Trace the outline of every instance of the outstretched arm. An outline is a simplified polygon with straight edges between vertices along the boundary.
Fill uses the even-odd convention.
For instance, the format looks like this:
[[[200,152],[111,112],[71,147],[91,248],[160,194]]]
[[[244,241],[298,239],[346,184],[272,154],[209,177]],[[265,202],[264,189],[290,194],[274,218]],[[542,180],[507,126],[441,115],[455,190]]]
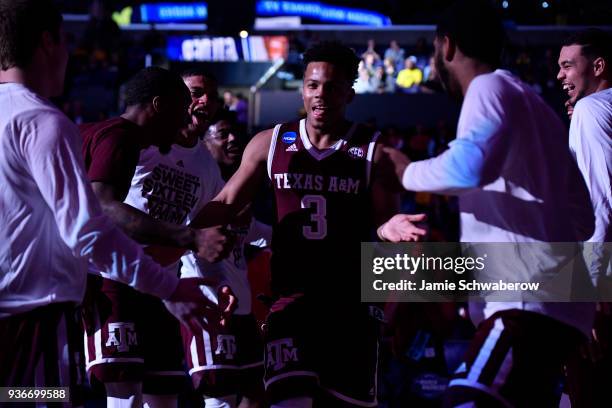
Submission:
[[[237,215],[252,201],[266,173],[267,157],[270,146],[273,129],[268,129],[254,136],[245,149],[241,163],[238,169],[214,199],[204,207],[191,223],[192,226],[203,226],[213,220],[215,224],[226,225],[232,223]]]
[[[170,250],[173,255],[167,261],[163,251],[150,248],[146,251],[158,262],[165,265],[173,262],[177,255],[183,253],[186,248],[192,250],[202,257],[212,262],[222,259],[226,256],[231,247],[231,241],[219,227],[215,227],[195,229],[181,225],[173,224],[158,220],[145,213],[122,202],[117,200],[117,193],[112,185],[100,182],[92,182],[92,187],[100,202],[103,210],[124,232],[139,243],[165,247],[182,248],[178,250]]]
[[[226,226],[232,223],[236,217],[252,200],[266,172],[267,157],[270,145],[273,130],[270,129],[259,133],[250,141],[244,152],[240,167],[215,198],[210,202],[206,204],[189,225],[193,228],[202,228],[216,226]],[[156,254],[155,259],[164,264],[169,264],[178,260],[184,252],[179,249],[154,247],[149,249],[150,253]],[[210,261],[209,257],[198,255]]]
[[[268,154],[272,137],[273,129],[269,129],[256,134],[248,144],[244,152],[240,167],[227,183],[220,193],[212,200],[223,203],[232,207],[234,214],[238,214],[243,209],[252,201],[267,171],[267,164]]]
[[[401,186],[394,174],[397,166],[392,160],[387,149],[381,146],[377,146],[374,157],[371,188],[372,192],[373,214],[375,224],[377,228],[376,232],[379,239],[386,241],[396,242],[405,241],[416,241],[426,234],[426,230],[418,227],[413,223],[425,221],[425,214],[398,214],[400,198],[398,192],[401,191]]]

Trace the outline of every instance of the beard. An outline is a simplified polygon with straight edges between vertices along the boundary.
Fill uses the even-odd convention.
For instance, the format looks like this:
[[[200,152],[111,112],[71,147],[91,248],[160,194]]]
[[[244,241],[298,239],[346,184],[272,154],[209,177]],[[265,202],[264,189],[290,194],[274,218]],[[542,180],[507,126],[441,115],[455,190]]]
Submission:
[[[450,96],[460,100],[462,97],[461,93],[460,88],[456,83],[447,67],[445,66],[441,52],[436,52],[434,56],[435,61],[434,61],[437,74],[437,80],[441,85],[444,91],[450,95]]]

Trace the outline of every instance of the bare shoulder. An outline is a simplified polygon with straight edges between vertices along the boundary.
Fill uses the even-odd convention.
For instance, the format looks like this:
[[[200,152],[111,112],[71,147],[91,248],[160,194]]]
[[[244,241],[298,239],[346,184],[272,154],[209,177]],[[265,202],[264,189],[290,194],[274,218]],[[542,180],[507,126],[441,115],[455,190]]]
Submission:
[[[270,147],[271,141],[274,130],[273,128],[267,129],[256,134],[250,141],[247,146],[245,150],[244,156],[249,158],[250,160],[261,161],[266,161]]]

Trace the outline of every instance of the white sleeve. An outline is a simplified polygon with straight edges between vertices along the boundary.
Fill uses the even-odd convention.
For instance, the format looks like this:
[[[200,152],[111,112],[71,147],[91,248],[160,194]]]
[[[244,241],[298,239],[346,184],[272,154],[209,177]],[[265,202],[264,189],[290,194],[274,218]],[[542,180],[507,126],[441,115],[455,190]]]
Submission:
[[[608,247],[600,243],[612,241],[612,230],[611,226],[612,206],[612,115],[587,98],[578,102],[574,110],[570,127],[570,138],[577,161],[589,191],[595,216],[595,226],[593,235],[589,240],[590,244],[585,244],[585,259],[592,277],[596,281],[610,269],[611,255]]]
[[[163,298],[170,297],[179,282],[177,278],[163,272],[162,268],[149,257],[144,254],[141,246],[130,239],[108,218],[103,213],[87,178],[82,159],[78,132],[75,126],[66,119],[58,115],[40,116],[35,125],[37,129],[29,133],[24,143],[23,154],[35,182],[41,194],[54,216],[60,235],[75,257],[87,258],[92,266],[89,270],[97,270],[105,277],[126,283],[141,291]]]
[[[483,158],[482,152],[478,145],[469,140],[459,138],[449,144],[449,149],[435,158],[410,163],[404,172],[402,179],[402,184],[406,190],[430,192],[448,194],[458,194],[462,191],[474,188],[479,185]]]
[[[597,105],[593,103],[584,103],[580,101],[575,108],[570,126],[570,137],[573,141],[577,160],[590,194],[595,213],[595,232],[590,241],[597,242],[612,241],[612,232],[610,228],[612,212],[612,119],[609,113],[597,110]]]
[[[257,220],[253,217],[251,220],[251,223],[249,229],[245,238],[245,242],[251,245],[262,248],[271,246],[272,234],[272,227]]]
[[[470,85],[462,106],[457,133],[457,138],[449,144],[449,149],[433,159],[414,162],[407,166],[402,178],[402,183],[405,189],[413,191],[422,191],[447,194],[459,194],[495,180],[499,171],[500,163],[492,165],[495,153],[500,151],[499,145],[503,140],[504,131],[503,86],[494,78],[477,78]]]

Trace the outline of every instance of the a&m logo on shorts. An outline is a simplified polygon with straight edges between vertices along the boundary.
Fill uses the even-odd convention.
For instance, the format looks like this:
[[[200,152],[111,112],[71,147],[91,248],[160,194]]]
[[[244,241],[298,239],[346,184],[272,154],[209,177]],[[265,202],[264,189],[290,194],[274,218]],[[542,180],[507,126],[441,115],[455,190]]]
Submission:
[[[109,347],[116,346],[118,352],[124,352],[129,351],[130,346],[134,346],[138,345],[137,339],[137,335],[134,328],[134,323],[115,322],[115,323],[108,323],[108,339],[104,346]]]
[[[282,137],[282,141],[286,144],[291,144],[295,142],[297,138],[297,136],[296,132],[290,131],[291,132],[287,132],[283,133]]]
[[[236,352],[236,347],[235,336],[231,335],[217,335],[217,347],[215,351],[215,355],[225,355],[225,358],[230,360],[233,359]]]
[[[293,347],[293,339],[289,338],[284,338],[278,340],[272,341],[267,344],[267,360],[266,364],[267,368],[272,367],[273,370],[281,370],[287,363],[292,361],[296,362],[298,361],[297,348]]]
[[[365,153],[362,147],[351,147],[348,151],[349,156],[352,158],[357,159],[361,159],[365,157]]]

